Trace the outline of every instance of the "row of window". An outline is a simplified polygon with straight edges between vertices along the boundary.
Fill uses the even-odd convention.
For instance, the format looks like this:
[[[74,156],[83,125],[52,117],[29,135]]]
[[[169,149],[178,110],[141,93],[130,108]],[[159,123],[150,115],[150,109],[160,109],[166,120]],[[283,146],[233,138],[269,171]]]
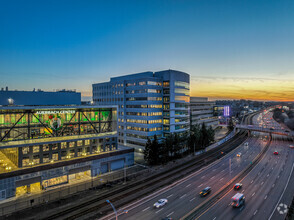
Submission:
[[[126,115],[139,116],[161,116],[162,114],[162,112],[127,112]]]
[[[175,86],[178,87],[183,87],[187,89],[189,89],[189,83],[181,81],[175,81]]]
[[[126,105],[126,108],[162,108],[162,105],[150,104],[152,105]]]
[[[126,98],[126,101],[162,101],[162,97],[129,97],[131,98]]]
[[[134,123],[147,124],[151,124],[162,123],[162,120],[161,119],[155,120],[144,120],[130,119],[125,120],[130,123]]]
[[[126,126],[127,130],[142,131],[146,132],[161,131],[162,129],[162,127],[148,128],[137,127],[131,126],[127,126],[127,128]]]

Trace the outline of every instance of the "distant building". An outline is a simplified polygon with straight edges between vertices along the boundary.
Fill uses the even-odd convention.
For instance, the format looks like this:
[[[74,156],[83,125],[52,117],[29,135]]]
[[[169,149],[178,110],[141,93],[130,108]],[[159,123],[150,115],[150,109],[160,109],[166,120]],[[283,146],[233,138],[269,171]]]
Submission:
[[[49,92],[40,90],[34,91],[14,91],[8,90],[7,86],[5,90],[4,89],[0,90],[0,105],[4,106],[9,105],[15,105],[19,106],[22,105],[27,106],[25,105],[34,106],[57,105],[80,105],[81,103],[81,93],[74,91],[70,91],[64,90],[53,92]]]
[[[62,184],[68,184],[80,179],[88,179],[104,173],[130,166],[134,164],[134,149],[120,146],[117,146],[117,106],[33,106],[8,106],[0,108],[0,200],[32,192],[40,192],[44,189]]]
[[[118,135],[119,143],[128,146],[139,148],[143,148],[148,138],[153,138],[154,134],[160,139],[172,133],[177,133],[180,135],[188,132],[190,126],[189,111],[190,85],[190,78],[189,74],[183,72],[172,70],[166,70],[158,72],[146,72],[111,78],[109,82],[93,84],[93,100],[95,104],[108,105],[118,105]]]
[[[214,108],[215,102],[211,101],[208,101],[208,98],[202,97],[190,97],[190,116],[191,126],[204,123],[207,126],[211,126],[215,128],[219,125],[218,117],[214,115]]]

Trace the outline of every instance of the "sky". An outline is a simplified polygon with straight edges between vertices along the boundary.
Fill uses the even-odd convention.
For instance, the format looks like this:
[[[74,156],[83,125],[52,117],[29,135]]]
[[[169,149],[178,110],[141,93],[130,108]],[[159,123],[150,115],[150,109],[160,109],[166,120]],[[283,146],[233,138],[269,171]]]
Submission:
[[[158,71],[168,69],[178,70],[191,74],[191,96],[204,96],[213,99],[238,99],[294,101],[294,0],[288,0],[190,0],[141,0],[131,1],[69,0],[48,1],[0,0],[0,87],[7,87],[11,89],[26,90],[40,89],[50,91],[57,89],[75,89],[82,92],[82,96],[92,96],[91,84],[108,81],[110,77],[148,71]]]

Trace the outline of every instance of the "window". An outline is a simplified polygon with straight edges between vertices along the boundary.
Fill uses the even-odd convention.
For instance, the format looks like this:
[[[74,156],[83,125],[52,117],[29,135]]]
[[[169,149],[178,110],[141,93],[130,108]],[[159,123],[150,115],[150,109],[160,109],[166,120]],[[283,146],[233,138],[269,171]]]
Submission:
[[[190,97],[188,96],[175,96],[175,101],[182,101],[189,102],[190,101]]]
[[[39,146],[33,146],[33,153],[38,153],[40,148]]]
[[[190,95],[190,90],[186,89],[179,88],[175,88],[175,93],[185,94],[186,95]]]
[[[149,81],[146,83],[149,85],[161,86],[163,84],[161,82]]]
[[[169,87],[170,85],[169,81],[165,81],[164,83],[163,81],[163,87]]]
[[[48,144],[44,144],[43,147],[43,152],[48,151],[49,151],[49,145]]]
[[[61,142],[61,149],[66,149],[67,147],[67,142]]]
[[[83,145],[83,141],[81,140],[79,141],[77,141],[77,146],[79,146],[79,147]]]
[[[22,153],[24,154],[28,154],[29,152],[29,147],[22,147]]]
[[[187,89],[189,89],[189,83],[181,81],[175,81],[175,86],[178,87],[183,87]]]
[[[164,124],[169,124],[170,122],[170,120],[169,119],[165,119],[163,120]]]

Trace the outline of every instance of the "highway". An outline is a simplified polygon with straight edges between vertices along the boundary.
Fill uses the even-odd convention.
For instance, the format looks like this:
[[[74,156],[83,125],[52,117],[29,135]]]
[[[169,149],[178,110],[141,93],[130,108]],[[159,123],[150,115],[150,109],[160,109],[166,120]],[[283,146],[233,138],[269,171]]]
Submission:
[[[161,219],[165,217],[172,217],[172,219],[179,219],[198,205],[209,198],[212,195],[202,198],[198,195],[200,191],[207,186],[209,186],[213,189],[211,195],[228,182],[232,178],[235,176],[251,163],[251,162],[261,151],[266,144],[263,140],[264,137],[261,138],[253,136],[247,139],[249,147],[243,144],[224,157],[187,178],[175,186],[164,191],[147,200],[140,200],[140,202],[135,202],[127,207],[128,209],[128,214],[120,214],[119,219]],[[153,208],[153,203],[162,198],[168,199],[168,204],[159,209]],[[252,122],[257,123],[257,116],[255,116]],[[111,217],[107,216],[101,219],[115,219]],[[235,155],[240,152],[242,155],[240,158]],[[231,166],[231,168],[231,175],[229,172]],[[125,210],[125,207],[121,208]],[[229,165],[231,160],[231,165]]]
[[[264,157],[260,162],[242,181],[243,187],[240,191],[246,196],[246,205],[239,208],[233,208],[230,204],[232,196],[237,192],[233,189],[230,191],[216,203],[202,214],[199,219],[207,220],[208,219],[214,220],[219,219],[278,219],[285,219],[286,213],[279,213],[277,207],[282,204],[290,205],[294,194],[294,186],[293,182],[294,176],[293,170],[294,164],[294,149],[289,148],[289,144],[294,144],[290,142],[284,137],[273,135],[273,139],[269,148]],[[278,123],[271,121],[265,125],[267,126],[274,127],[280,127]],[[270,113],[263,117],[268,121],[271,117]],[[273,151],[278,151],[280,155],[274,155]],[[282,206],[281,212],[285,209]]]

